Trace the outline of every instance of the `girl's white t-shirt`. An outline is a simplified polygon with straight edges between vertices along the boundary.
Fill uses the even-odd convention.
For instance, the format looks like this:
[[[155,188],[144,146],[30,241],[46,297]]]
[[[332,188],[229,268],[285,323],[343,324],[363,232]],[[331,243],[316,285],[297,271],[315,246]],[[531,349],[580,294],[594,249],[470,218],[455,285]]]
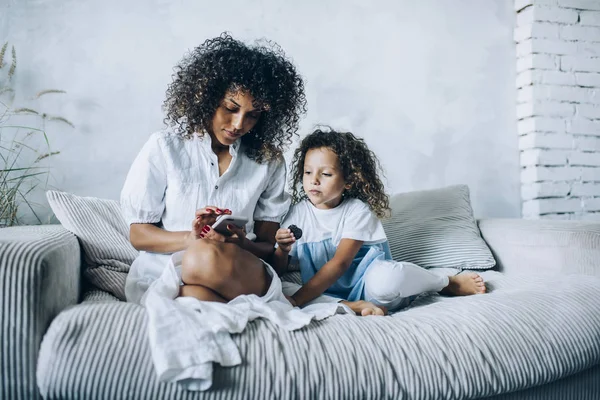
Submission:
[[[372,261],[377,258],[391,259],[388,242],[381,222],[365,203],[358,199],[350,198],[342,201],[337,207],[330,209],[318,209],[308,200],[304,200],[292,207],[282,223],[282,227],[286,228],[293,224],[302,229],[302,236],[293,245],[290,254],[294,262],[298,262],[303,282],[308,282],[326,263],[332,259],[342,239],[351,239],[365,242],[357,254],[352,264],[344,274],[325,294],[349,300],[363,300],[364,274]]]

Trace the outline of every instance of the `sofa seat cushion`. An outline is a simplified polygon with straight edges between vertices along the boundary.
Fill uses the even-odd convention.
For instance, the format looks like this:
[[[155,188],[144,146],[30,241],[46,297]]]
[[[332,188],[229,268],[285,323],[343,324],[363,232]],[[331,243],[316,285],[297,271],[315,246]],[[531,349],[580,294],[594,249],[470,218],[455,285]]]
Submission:
[[[45,399],[116,398],[141,399],[194,398],[254,398],[260,393],[262,398],[406,398],[432,399],[449,398],[475,398],[519,390],[553,381],[600,364],[600,301],[600,278],[573,275],[536,278],[509,278],[494,270],[481,273],[488,282],[489,294],[458,298],[440,296],[436,294],[422,295],[408,308],[389,317],[358,317],[338,315],[294,332],[286,332],[263,320],[254,321],[243,333],[233,337],[243,356],[242,365],[229,368],[215,367],[213,388],[206,392],[186,392],[177,385],[157,381],[148,345],[146,312],[140,305],[120,302],[86,302],[63,312],[53,322],[42,343],[37,376],[41,394]]]

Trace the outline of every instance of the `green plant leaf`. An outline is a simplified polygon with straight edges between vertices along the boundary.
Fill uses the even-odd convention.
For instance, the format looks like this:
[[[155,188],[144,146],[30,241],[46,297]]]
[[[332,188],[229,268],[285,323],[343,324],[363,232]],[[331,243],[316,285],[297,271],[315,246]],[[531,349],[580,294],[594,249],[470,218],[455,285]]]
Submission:
[[[63,90],[53,89],[49,89],[47,90],[43,90],[37,93],[34,98],[36,99],[39,98],[44,95],[49,94],[63,94],[67,92]]]
[[[26,107],[22,108],[15,109],[11,112],[14,114],[32,114],[39,115],[39,112],[30,108],[24,108]]]
[[[25,174],[14,178],[10,178],[5,180],[7,182],[12,182],[20,180],[25,180],[23,179],[30,178],[36,176],[43,175],[41,174],[46,174],[49,172],[45,171],[47,172],[41,172],[30,174]]]
[[[51,152],[43,154],[37,157],[37,159],[33,162],[36,163],[44,159],[55,155],[60,154],[60,152],[58,151],[53,151],[55,152]]]
[[[48,116],[47,120],[54,121],[62,122],[64,123],[71,126],[73,128],[75,128],[75,125],[68,120],[62,117],[52,116]]]
[[[12,61],[11,66],[8,73],[8,80],[10,81],[12,78],[16,70],[17,60],[16,55],[16,51],[14,46],[12,46]]]
[[[1,128],[14,128],[23,129],[27,129],[40,132],[44,132],[44,130],[42,129],[34,128],[29,126],[15,125],[6,125]]]
[[[26,205],[35,217],[40,225],[41,223],[42,225],[42,221],[32,206],[33,203],[32,203],[26,199],[24,195],[21,194],[21,196],[23,200],[22,202]]]
[[[16,141],[13,142],[32,151],[37,153],[37,150],[36,150],[32,147],[23,142],[14,140]]]
[[[17,168],[9,168],[1,169],[0,172],[11,172],[22,171],[26,171],[37,168],[39,169],[41,167],[21,167]]]
[[[14,93],[15,92],[13,88],[9,87],[4,87],[0,89],[0,95],[5,93],[10,92]]]
[[[3,68],[4,64],[4,58],[6,50],[8,46],[8,41],[6,41],[2,47],[2,48],[0,51],[0,69]]]
[[[14,149],[12,148],[7,147],[0,145],[0,149],[6,150],[6,151],[10,152],[14,152]],[[0,157],[2,156],[0,152]]]

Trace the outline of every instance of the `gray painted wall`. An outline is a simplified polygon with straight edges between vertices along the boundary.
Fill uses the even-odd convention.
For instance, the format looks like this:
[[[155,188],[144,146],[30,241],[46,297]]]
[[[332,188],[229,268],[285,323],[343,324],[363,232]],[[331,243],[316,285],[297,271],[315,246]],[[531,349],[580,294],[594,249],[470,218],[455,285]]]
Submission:
[[[117,199],[130,163],[150,133],[162,127],[161,103],[174,65],[188,49],[226,30],[242,40],[265,36],[281,44],[306,79],[309,112],[302,124],[302,136],[320,122],[361,134],[383,162],[390,193],[464,183],[469,184],[476,216],[516,217],[520,215],[519,168],[515,110],[515,51],[512,37],[514,13],[511,0],[439,0],[366,2],[357,0],[298,1],[266,0],[259,1],[109,0],[0,0],[0,38],[15,44],[19,58],[17,81],[21,93],[33,93],[42,88],[61,88],[69,94],[42,97],[44,110],[69,118],[76,125],[75,129],[49,124],[48,129],[53,148],[62,153],[50,161],[53,187],[80,195]]]

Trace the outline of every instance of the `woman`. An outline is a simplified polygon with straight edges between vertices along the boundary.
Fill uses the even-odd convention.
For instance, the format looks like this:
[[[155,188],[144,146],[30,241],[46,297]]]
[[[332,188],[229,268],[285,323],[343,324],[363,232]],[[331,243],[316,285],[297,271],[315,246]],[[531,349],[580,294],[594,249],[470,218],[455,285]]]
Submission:
[[[249,46],[225,34],[205,42],[183,58],[177,66],[164,103],[168,129],[152,135],[134,161],[125,182],[121,197],[122,208],[130,227],[130,241],[141,253],[132,265],[126,284],[126,299],[138,303],[151,283],[160,276],[172,253],[184,251],[181,295],[191,295],[203,300],[228,301],[240,294],[265,294],[271,279],[260,259],[272,253],[275,233],[289,206],[289,200],[284,190],[286,171],[282,153],[297,131],[300,117],[306,107],[303,81],[279,46],[270,42]],[[232,236],[226,237],[209,228],[218,215],[231,213],[248,218],[247,231],[231,227]],[[240,257],[252,260],[242,267],[236,262]]]

